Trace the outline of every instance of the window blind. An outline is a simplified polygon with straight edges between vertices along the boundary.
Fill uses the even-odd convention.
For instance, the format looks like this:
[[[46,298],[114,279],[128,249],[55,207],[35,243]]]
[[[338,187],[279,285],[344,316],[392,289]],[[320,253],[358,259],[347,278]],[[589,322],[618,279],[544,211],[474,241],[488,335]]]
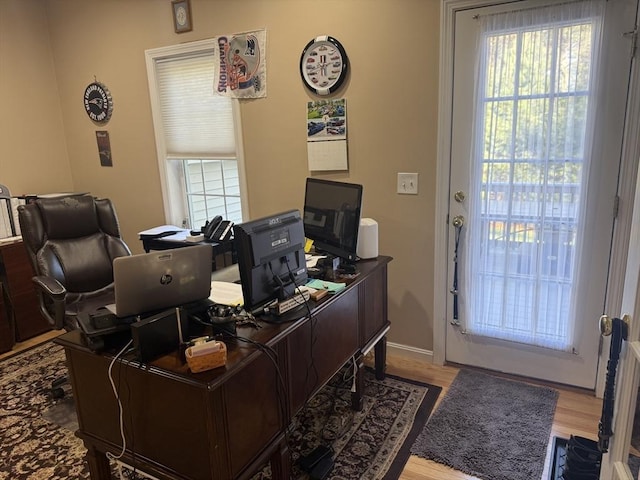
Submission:
[[[236,150],[231,99],[214,95],[214,56],[209,53],[179,58],[173,58],[157,63],[156,70],[166,148],[167,158],[197,158],[201,159],[216,158],[235,158]]]

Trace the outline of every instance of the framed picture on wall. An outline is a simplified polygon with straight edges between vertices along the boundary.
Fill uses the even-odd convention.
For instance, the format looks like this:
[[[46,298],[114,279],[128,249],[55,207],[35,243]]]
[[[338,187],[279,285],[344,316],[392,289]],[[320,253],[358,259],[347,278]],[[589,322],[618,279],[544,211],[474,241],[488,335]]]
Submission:
[[[190,5],[190,0],[172,0],[172,10],[175,32],[180,33],[187,32],[192,30],[192,21]]]

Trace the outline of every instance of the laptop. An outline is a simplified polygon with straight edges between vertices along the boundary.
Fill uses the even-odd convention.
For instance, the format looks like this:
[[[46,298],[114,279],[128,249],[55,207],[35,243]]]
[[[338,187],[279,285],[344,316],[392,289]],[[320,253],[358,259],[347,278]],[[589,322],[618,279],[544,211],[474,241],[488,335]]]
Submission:
[[[105,307],[118,317],[125,317],[155,312],[164,308],[179,306],[204,299],[209,298],[211,287],[212,259],[212,247],[208,245],[197,245],[187,247],[165,250],[116,258],[113,263],[114,276],[115,304]]]

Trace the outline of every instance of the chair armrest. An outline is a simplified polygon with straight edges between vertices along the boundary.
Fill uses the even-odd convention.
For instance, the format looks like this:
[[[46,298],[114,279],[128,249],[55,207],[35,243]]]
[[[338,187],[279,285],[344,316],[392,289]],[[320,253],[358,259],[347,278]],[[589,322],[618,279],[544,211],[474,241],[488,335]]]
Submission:
[[[54,328],[59,329],[64,328],[66,288],[56,280],[52,278],[43,276],[33,276],[32,280],[36,287],[36,292],[38,295],[41,313]]]
[[[32,280],[41,291],[53,299],[59,299],[64,300],[66,293],[65,287],[56,280],[50,277],[42,276],[33,276]]]

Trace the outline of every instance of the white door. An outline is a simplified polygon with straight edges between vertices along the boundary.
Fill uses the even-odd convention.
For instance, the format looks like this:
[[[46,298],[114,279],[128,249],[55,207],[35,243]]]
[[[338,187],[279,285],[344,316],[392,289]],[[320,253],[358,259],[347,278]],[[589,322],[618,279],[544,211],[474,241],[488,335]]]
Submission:
[[[562,2],[533,0],[460,11],[455,14],[453,101],[451,137],[450,218],[449,258],[459,260],[448,271],[448,283],[456,293],[447,303],[446,360],[593,389],[597,372],[599,333],[593,322],[603,313],[631,58],[631,40],[623,34],[635,29],[637,0],[614,0],[600,3],[606,12],[597,14],[597,6],[582,7],[583,2],[574,3],[564,11],[556,10]],[[462,229],[456,229],[454,219],[463,221]],[[522,15],[499,14],[516,10]]]
[[[636,194],[627,267],[622,304],[622,313],[619,318],[627,317],[629,321],[628,335],[627,342],[623,342],[616,378],[614,413],[612,428],[613,435],[610,439],[608,452],[603,457],[600,479],[605,480],[631,480],[638,477],[633,477],[628,465],[628,461],[636,411],[637,394],[638,390],[640,373],[640,195],[638,195],[640,184],[640,176],[636,185]]]

